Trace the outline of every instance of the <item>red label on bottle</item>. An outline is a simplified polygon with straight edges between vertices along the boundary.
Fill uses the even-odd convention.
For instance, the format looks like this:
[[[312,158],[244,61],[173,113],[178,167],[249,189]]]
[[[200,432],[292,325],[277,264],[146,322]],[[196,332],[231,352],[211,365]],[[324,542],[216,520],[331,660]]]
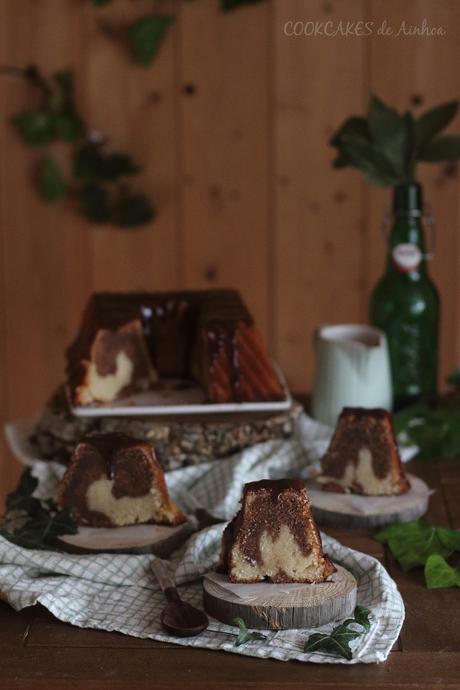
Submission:
[[[394,246],[392,253],[393,262],[397,270],[404,273],[409,273],[417,269],[422,260],[422,252],[416,245],[409,243],[402,243]]]

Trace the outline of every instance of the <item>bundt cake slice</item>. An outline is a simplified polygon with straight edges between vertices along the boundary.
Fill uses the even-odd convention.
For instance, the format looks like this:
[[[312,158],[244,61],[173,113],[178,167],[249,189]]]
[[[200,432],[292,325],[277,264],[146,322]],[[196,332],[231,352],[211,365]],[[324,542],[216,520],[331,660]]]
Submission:
[[[410,484],[401,461],[393,428],[391,415],[383,409],[344,408],[340,416],[328,449],[321,461],[322,473],[317,479],[328,491],[347,492],[368,495],[392,495],[404,493],[409,490]]]
[[[309,499],[303,482],[299,480],[264,480],[246,484],[243,491],[242,506],[236,516],[227,526],[223,534],[219,571],[226,573],[231,581],[247,583],[267,580],[274,583],[289,582],[321,582],[328,578],[335,570],[330,558],[323,553],[321,539],[312,516]]]
[[[77,523],[98,527],[114,527],[144,523],[153,523],[169,525],[178,525],[187,519],[169,496],[163,471],[156,458],[152,446],[144,441],[138,440],[121,433],[109,433],[88,436],[78,443],[74,451],[71,462],[66,471],[61,484],[59,501],[61,505],[73,508]]]

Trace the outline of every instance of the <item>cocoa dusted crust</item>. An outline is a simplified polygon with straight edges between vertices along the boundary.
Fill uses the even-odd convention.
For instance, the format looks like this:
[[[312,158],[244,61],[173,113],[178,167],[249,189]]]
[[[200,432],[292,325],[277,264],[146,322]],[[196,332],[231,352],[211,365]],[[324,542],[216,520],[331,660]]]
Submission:
[[[383,480],[391,474],[397,478],[397,493],[405,493],[410,487],[399,453],[391,415],[388,411],[380,408],[371,409],[346,407],[341,412],[332,438],[328,450],[321,460],[322,474],[330,480],[324,484],[324,490],[335,492],[343,492],[348,491],[359,494],[367,494],[367,487],[357,482],[345,487],[339,482],[345,475],[347,465],[351,463],[357,465],[360,451],[364,448],[370,449],[372,459],[372,470],[377,480]]]
[[[78,523],[98,527],[117,527],[106,514],[90,510],[87,503],[87,491],[91,484],[103,478],[113,480],[112,494],[115,499],[126,497],[134,499],[148,495],[153,485],[159,493],[164,511],[164,519],[148,521],[163,524],[182,524],[186,518],[169,497],[162,469],[156,459],[152,446],[146,442],[138,440],[121,433],[98,434],[83,438],[75,448],[72,458],[61,483],[59,495],[60,506],[73,508]]]
[[[236,290],[189,291],[165,293],[97,293],[92,296],[85,310],[78,335],[67,351],[67,376],[74,404],[83,404],[89,384],[88,366],[93,362],[98,376],[105,376],[116,373],[118,354],[123,353],[131,363],[133,371],[129,384],[116,393],[116,399],[152,384],[157,377],[193,378],[202,386],[209,402],[244,402],[282,400],[285,396],[284,390],[272,366],[251,315]]]
[[[288,528],[303,556],[308,557],[313,554],[316,562],[322,566],[320,576],[313,581],[320,582],[328,578],[336,570],[327,554],[323,554],[321,538],[311,513],[310,504],[304,484],[301,480],[282,479],[280,480],[263,480],[246,484],[243,491],[242,507],[224,531],[222,539],[221,556],[218,571],[228,574],[231,580],[241,582],[254,582],[260,580],[236,578],[232,573],[233,563],[233,549],[237,545],[247,560],[262,566],[263,562],[260,547],[262,534],[268,533],[273,541],[278,539],[282,525]],[[265,578],[273,582],[293,582],[306,581],[291,578],[281,568],[275,576]],[[247,500],[250,495],[253,499],[248,509]]]

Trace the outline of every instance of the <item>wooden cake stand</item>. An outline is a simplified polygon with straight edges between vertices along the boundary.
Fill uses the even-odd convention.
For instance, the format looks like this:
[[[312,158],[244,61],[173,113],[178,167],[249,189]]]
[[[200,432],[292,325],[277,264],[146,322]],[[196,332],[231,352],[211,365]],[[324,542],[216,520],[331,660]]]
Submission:
[[[327,582],[315,584],[278,584],[262,583],[234,586],[226,576],[213,573],[205,576],[203,583],[203,599],[206,612],[221,622],[232,624],[235,617],[241,617],[249,628],[275,630],[317,628],[329,622],[345,618],[353,613],[356,603],[357,584],[353,575],[341,566],[336,564],[337,570]]]
[[[339,494],[323,491],[320,485],[315,482],[307,482],[307,489],[311,502],[314,518],[320,525],[341,528],[353,528],[371,530],[388,524],[406,522],[417,519],[425,514],[428,508],[430,490],[424,481],[412,475],[408,475],[411,487],[407,493],[396,496],[362,496],[354,494]]]
[[[187,522],[176,527],[148,524],[111,528],[80,527],[76,535],[62,535],[59,539],[64,550],[76,553],[97,553],[101,552],[122,553],[150,553],[163,558],[167,557],[187,539],[193,530],[191,523]]]

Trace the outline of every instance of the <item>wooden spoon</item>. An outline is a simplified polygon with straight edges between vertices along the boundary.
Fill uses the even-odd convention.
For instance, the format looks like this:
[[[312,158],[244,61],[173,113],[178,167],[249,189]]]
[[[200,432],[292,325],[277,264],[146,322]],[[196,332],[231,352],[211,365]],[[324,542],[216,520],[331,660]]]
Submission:
[[[198,635],[208,627],[209,623],[208,618],[204,612],[181,600],[177,590],[170,576],[165,563],[162,559],[154,558],[151,565],[153,571],[168,602],[169,602],[161,614],[161,623],[163,628],[170,634],[183,637]]]

